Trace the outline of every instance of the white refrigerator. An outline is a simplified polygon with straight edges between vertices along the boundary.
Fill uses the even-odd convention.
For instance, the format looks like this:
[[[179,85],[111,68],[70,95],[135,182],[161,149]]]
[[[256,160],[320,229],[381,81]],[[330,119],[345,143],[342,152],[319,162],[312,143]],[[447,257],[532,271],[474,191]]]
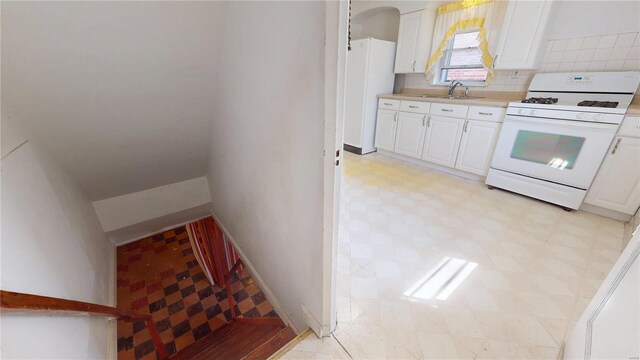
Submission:
[[[370,38],[351,41],[352,50],[348,52],[347,61],[346,98],[344,128],[344,150],[360,154],[365,154],[375,151],[374,142],[376,124],[377,102],[377,94],[389,94],[393,92],[395,76],[394,72],[395,52],[396,43]]]

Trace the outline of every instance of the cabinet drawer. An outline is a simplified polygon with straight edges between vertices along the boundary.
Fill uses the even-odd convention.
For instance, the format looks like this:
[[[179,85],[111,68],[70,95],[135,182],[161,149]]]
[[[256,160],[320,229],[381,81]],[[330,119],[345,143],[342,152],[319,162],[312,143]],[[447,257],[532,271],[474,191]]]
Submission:
[[[449,104],[443,103],[431,103],[430,114],[438,116],[443,116],[461,118],[466,118],[467,113],[468,109],[468,106],[464,105]]]
[[[414,101],[406,101],[402,100],[400,104],[400,110],[406,112],[412,112],[417,113],[428,114],[429,112],[430,107],[430,103],[426,102]]]
[[[625,116],[625,117],[620,127],[617,136],[623,136],[636,138],[640,138],[640,116]]]
[[[469,108],[467,117],[468,119],[495,122],[502,122],[507,109],[504,108],[490,107],[476,106],[470,106]]]
[[[399,110],[400,106],[400,100],[380,98],[378,102],[378,108],[381,109],[395,110]]]

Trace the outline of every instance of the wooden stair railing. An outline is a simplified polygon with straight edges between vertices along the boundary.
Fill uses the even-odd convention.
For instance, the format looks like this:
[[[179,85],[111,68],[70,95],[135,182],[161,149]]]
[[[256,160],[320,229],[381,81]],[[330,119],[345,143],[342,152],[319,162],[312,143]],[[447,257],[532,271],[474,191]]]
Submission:
[[[75,314],[85,314],[97,316],[113,317],[133,322],[140,321],[144,321],[156,349],[157,358],[161,360],[168,359],[167,353],[158,331],[152,319],[151,315],[140,314],[130,311],[102,305],[58,298],[29,294],[14,292],[0,290],[0,308],[3,311],[9,310],[18,311],[23,310],[45,312],[61,312]]]
[[[233,294],[231,290],[231,278],[233,274],[237,273],[239,267],[243,265],[242,259],[238,259],[236,262],[224,277],[227,296],[230,308],[230,312],[232,320],[237,318],[235,310],[235,305],[233,297]]]

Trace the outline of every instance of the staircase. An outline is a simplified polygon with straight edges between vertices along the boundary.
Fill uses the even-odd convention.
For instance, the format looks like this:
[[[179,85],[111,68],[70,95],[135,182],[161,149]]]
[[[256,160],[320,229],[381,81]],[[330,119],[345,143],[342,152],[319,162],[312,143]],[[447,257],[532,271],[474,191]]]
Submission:
[[[266,359],[292,340],[296,336],[292,329],[284,324],[279,318],[238,318],[175,354],[169,359],[176,360],[199,360],[222,359],[236,360],[241,359]]]

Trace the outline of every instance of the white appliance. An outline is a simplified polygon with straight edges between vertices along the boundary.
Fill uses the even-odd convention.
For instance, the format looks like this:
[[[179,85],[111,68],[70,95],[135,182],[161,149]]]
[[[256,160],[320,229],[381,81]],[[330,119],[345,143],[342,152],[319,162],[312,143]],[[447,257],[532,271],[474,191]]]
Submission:
[[[600,72],[596,73],[548,73],[536,74],[531,83],[525,100],[509,104],[486,182],[490,187],[497,187],[539,199],[562,206],[566,210],[579,208],[598,170],[640,82],[640,72]]]
[[[392,93],[395,79],[394,68],[395,51],[396,43],[369,38],[350,42],[352,49],[348,52],[347,61],[346,98],[344,129],[344,149],[359,154],[365,154],[375,151],[374,142],[376,123],[377,101],[377,95]]]

